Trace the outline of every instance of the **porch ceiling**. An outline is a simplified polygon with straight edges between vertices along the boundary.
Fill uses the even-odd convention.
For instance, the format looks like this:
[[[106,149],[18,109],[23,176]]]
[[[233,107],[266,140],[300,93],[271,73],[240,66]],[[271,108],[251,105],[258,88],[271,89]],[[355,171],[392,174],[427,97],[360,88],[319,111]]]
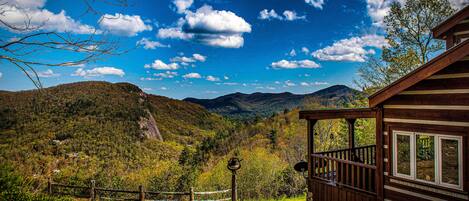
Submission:
[[[302,119],[312,120],[331,119],[348,119],[369,118],[375,118],[376,112],[373,108],[358,108],[354,109],[340,109],[308,110],[300,111],[299,114],[299,118]]]

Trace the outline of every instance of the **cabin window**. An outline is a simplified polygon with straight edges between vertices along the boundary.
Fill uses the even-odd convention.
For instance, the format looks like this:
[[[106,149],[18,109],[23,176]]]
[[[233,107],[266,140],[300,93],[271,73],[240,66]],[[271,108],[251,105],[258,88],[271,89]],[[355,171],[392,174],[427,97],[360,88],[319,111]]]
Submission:
[[[393,163],[395,176],[427,183],[431,183],[447,187],[462,189],[462,153],[461,151],[462,141],[461,137],[424,133],[393,131]]]

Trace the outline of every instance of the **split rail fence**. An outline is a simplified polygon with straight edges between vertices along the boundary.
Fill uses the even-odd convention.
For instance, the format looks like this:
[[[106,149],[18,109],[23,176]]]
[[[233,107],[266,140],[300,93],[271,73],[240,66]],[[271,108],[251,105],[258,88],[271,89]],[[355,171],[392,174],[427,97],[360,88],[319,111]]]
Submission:
[[[71,196],[77,198],[87,198],[92,201],[103,200],[126,200],[145,201],[143,200],[166,201],[225,201],[232,200],[231,195],[231,189],[206,192],[195,192],[192,186],[188,192],[180,192],[146,191],[143,186],[139,186],[139,190],[128,190],[104,188],[96,187],[94,179],[92,180],[89,186],[68,185],[56,183],[50,180],[48,182],[48,193],[51,195],[58,195]]]

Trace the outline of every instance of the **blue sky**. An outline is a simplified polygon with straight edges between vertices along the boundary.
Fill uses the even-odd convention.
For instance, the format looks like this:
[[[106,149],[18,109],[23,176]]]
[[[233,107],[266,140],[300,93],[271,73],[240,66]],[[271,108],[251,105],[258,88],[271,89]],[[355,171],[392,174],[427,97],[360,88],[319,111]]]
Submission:
[[[2,7],[8,11],[0,19],[15,24],[20,23],[25,15],[33,17],[33,22],[43,25],[38,31],[54,31],[74,37],[87,37],[93,34],[119,41],[119,48],[128,52],[115,56],[103,56],[100,60],[82,65],[57,67],[35,66],[45,87],[65,83],[90,80],[101,80],[113,82],[129,82],[137,85],[149,93],[167,96],[180,99],[187,97],[209,98],[235,92],[279,92],[308,93],[336,84],[343,84],[354,87],[353,80],[357,78],[357,69],[369,57],[380,55],[382,45],[387,45],[383,35],[382,19],[389,7],[390,1],[369,0],[187,0],[129,1],[129,6],[113,6],[97,2],[93,6],[97,13],[85,13],[86,7],[81,1],[35,0],[7,0],[7,4]],[[35,87],[20,70],[7,61],[0,60],[0,90],[22,90]],[[29,59],[61,62],[74,59],[75,54],[70,54],[49,50],[36,53],[23,57]],[[13,31],[5,27],[1,27],[2,42],[14,40],[25,34]]]

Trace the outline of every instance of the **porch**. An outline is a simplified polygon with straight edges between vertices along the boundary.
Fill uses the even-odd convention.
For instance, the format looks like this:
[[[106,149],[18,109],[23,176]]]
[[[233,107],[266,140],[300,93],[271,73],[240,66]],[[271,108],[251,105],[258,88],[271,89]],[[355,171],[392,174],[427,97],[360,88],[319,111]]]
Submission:
[[[308,189],[312,194],[313,201],[332,200],[376,200],[382,197],[382,160],[380,148],[375,145],[370,145],[358,147],[355,146],[355,123],[358,118],[376,118],[378,112],[369,108],[361,109],[320,110],[300,111],[300,118],[308,121]],[[314,152],[314,127],[318,120],[329,119],[339,119],[341,118],[346,119],[348,126],[348,148],[344,149],[320,152]],[[381,140],[381,136],[376,136],[376,144],[380,144]]]

